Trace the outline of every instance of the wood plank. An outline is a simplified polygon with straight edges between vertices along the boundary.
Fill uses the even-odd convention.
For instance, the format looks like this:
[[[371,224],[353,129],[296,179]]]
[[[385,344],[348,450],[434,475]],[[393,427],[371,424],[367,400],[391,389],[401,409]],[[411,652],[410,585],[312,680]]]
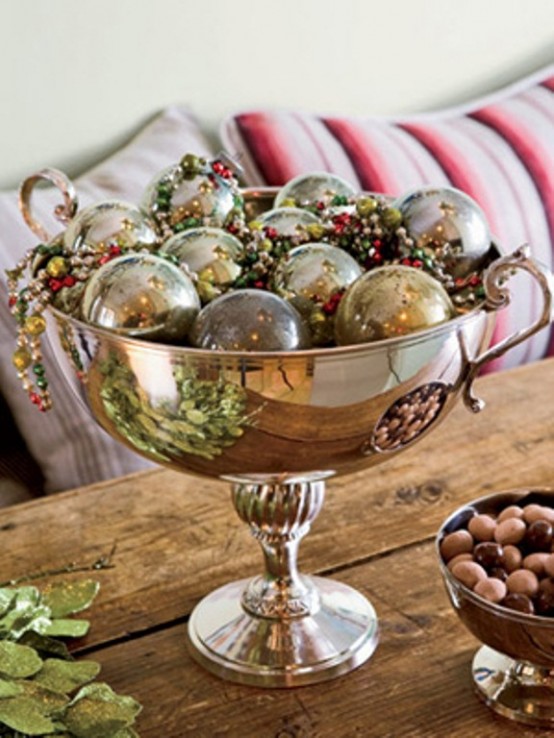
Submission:
[[[0,511],[0,566],[4,579],[20,577],[39,570],[63,567],[72,562],[92,562],[116,546],[113,569],[94,572],[103,587],[91,615],[96,625],[87,642],[95,644],[184,616],[206,592],[230,580],[255,574],[261,565],[259,550],[233,512],[225,484],[164,470],[156,470],[84,488]],[[460,404],[440,427],[419,444],[377,468],[331,481],[326,505],[301,549],[302,568],[314,572],[338,571],[383,552],[432,537],[443,519],[463,502],[492,490],[532,485],[552,485],[552,459],[554,448],[554,360],[479,379],[478,391],[489,403],[485,411],[474,417]]]
[[[184,624],[92,654],[103,665],[102,676],[116,689],[128,691],[145,705],[138,726],[142,738],[244,738],[350,738],[358,735],[367,738],[533,738],[538,732],[495,715],[474,696],[470,679],[470,663],[478,643],[465,629],[450,606],[442,585],[432,543],[418,544],[345,571],[341,578],[370,597],[379,614],[381,630],[381,641],[371,660],[350,674],[324,684],[290,690],[264,690],[240,686],[215,678],[195,664],[185,649]]]

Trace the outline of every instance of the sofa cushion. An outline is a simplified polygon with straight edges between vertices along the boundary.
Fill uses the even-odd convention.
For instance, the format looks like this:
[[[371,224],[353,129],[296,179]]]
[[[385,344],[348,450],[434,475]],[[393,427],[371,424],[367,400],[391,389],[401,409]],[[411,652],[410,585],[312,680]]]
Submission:
[[[494,94],[457,107],[429,113],[394,118],[321,115],[294,110],[251,110],[238,112],[223,120],[221,134],[226,149],[241,161],[247,184],[280,186],[296,175],[312,171],[333,171],[361,189],[395,195],[426,184],[455,186],[472,196],[485,211],[492,231],[504,251],[511,251],[526,242],[530,243],[534,257],[551,267],[554,259],[554,64]],[[537,313],[540,296],[527,277],[519,277],[510,283],[513,297],[511,305],[499,313],[494,340],[499,340],[513,331],[525,327]],[[491,368],[514,366],[554,353],[554,332],[544,330],[494,363]]]
[[[95,422],[74,396],[57,367],[55,358],[45,338],[43,350],[54,407],[50,412],[42,414],[32,405],[20,385],[11,362],[15,344],[15,323],[7,307],[7,290],[5,280],[0,279],[0,387],[27,447],[38,463],[44,476],[46,492],[58,491],[114,477],[147,467],[149,463],[109,437]],[[81,207],[105,198],[117,198],[138,203],[145,187],[157,172],[178,160],[188,151],[200,154],[213,155],[191,112],[186,107],[170,107],[154,119],[126,146],[75,181]],[[28,249],[36,245],[37,239],[28,229],[19,213],[16,192],[0,192],[0,270],[12,268]],[[32,204],[37,218],[51,226],[50,208],[41,192]]]

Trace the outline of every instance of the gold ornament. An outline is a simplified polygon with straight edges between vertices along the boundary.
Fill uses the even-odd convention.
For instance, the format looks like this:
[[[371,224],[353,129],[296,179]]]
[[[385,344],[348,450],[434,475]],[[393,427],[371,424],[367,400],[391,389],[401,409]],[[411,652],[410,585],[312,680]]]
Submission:
[[[406,335],[445,322],[454,316],[454,308],[448,295],[440,283],[428,274],[410,266],[394,265],[377,268],[364,274],[349,287],[339,305],[335,320],[335,338],[339,346],[369,342]]]
[[[58,279],[67,275],[69,270],[69,266],[66,259],[61,256],[53,256],[48,262],[46,266],[46,271],[50,277]]]
[[[13,364],[18,371],[23,371],[27,369],[30,365],[32,361],[31,356],[27,350],[20,348],[15,351],[12,357]]]

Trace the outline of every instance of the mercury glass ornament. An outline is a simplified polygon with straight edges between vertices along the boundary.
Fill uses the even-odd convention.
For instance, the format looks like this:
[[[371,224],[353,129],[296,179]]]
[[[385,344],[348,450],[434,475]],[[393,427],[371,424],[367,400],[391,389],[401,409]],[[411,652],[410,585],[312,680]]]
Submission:
[[[98,252],[107,252],[111,248],[139,250],[143,248],[153,250],[159,245],[154,223],[139,209],[135,206],[118,200],[107,200],[92,205],[82,210],[70,221],[63,237],[66,248],[79,253],[88,246]]]
[[[321,220],[317,216],[306,210],[292,207],[282,207],[267,211],[257,219],[264,228],[273,228],[279,236],[288,237],[292,237],[300,234],[303,228],[312,224],[320,224]]]
[[[342,249],[323,243],[310,243],[293,248],[283,260],[276,267],[273,278],[273,289],[287,298],[302,297],[315,302],[324,303],[335,293],[344,290],[362,274],[362,269],[352,256]]]
[[[335,175],[325,172],[315,172],[298,176],[285,184],[277,193],[274,203],[275,208],[294,202],[295,206],[302,208],[321,202],[331,205],[334,198],[346,199],[357,194],[357,190],[345,180]]]
[[[187,221],[193,220],[192,226],[201,224],[216,227],[222,226],[235,207],[241,204],[232,182],[216,175],[206,166],[203,170],[194,174],[184,171],[178,163],[161,171],[147,187],[141,205],[144,210],[151,215],[163,233],[168,229],[175,232],[188,225]]]
[[[450,297],[440,283],[428,274],[413,267],[398,265],[377,268],[365,273],[348,288],[339,305],[335,320],[335,338],[338,345],[348,345],[375,341],[405,335],[428,328],[446,321],[453,317],[455,313]]]
[[[299,313],[286,301],[273,293],[251,289],[244,289],[226,293],[207,305],[199,314],[190,333],[190,340],[194,346],[205,349],[236,351],[292,351],[311,347],[309,332]]]
[[[436,258],[444,263],[448,271],[455,276],[463,276],[480,268],[491,246],[491,237],[486,217],[477,203],[465,193],[457,189],[448,187],[427,187],[411,191],[396,200],[393,204],[401,213],[409,235],[414,241],[416,247],[431,250]]]
[[[112,259],[97,270],[89,280],[83,294],[82,309],[83,319],[89,323],[127,335],[148,340],[172,342],[183,341],[200,309],[200,301],[191,279],[176,266],[160,256],[146,253],[137,254],[131,253]]]
[[[221,229],[206,227],[190,229],[169,238],[163,245],[160,251],[175,256],[182,267],[196,274],[198,278],[198,283],[197,287],[203,300],[207,302],[220,294],[240,276],[242,269],[237,262],[243,250],[241,242],[231,234]]]

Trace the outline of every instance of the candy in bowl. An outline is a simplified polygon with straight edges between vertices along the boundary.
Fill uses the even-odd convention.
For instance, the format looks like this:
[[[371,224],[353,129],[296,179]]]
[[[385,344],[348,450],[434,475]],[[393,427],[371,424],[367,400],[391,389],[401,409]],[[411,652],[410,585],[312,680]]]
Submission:
[[[478,696],[495,711],[509,718],[532,725],[554,726],[554,556],[553,550],[554,490],[539,489],[496,493],[478,499],[465,505],[452,514],[441,527],[437,540],[440,566],[449,598],[458,616],[471,633],[484,644],[475,654],[472,665],[473,683]]]

